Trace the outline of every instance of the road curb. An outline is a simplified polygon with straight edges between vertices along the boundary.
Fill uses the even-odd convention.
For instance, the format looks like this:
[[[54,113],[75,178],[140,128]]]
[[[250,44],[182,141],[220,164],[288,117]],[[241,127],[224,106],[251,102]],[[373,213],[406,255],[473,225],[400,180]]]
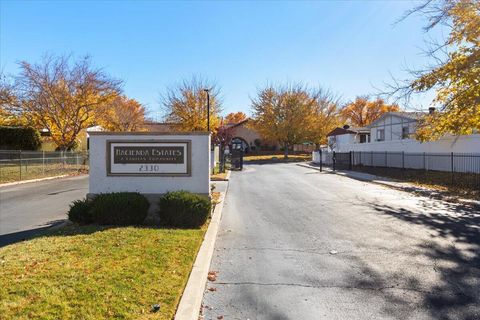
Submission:
[[[410,188],[421,189],[427,191],[435,191],[424,187],[417,186],[411,183],[405,182],[396,182],[386,177],[371,175],[380,179],[376,180],[349,173],[351,172],[355,173],[355,171],[342,172],[340,171],[335,171],[328,169],[324,169],[321,173],[334,174],[349,178],[382,186],[405,192],[410,192]],[[480,206],[480,201],[468,199],[458,198],[453,200],[456,202],[462,203],[467,205]],[[312,165],[304,164],[299,164],[299,166],[319,171],[319,168]],[[450,199],[444,199],[442,200],[453,201]],[[380,180],[383,179],[384,181]]]
[[[224,179],[218,178],[211,178],[211,182],[225,181],[229,181],[231,173],[231,170],[227,170],[227,173],[225,178]]]
[[[223,209],[225,197],[228,191],[228,185],[226,191],[220,195],[220,202],[216,205],[209,225],[203,241],[196,258],[193,266],[186,286],[179,303],[174,319],[177,320],[197,320],[199,315],[207,280],[207,277],[214,251],[215,244]]]
[[[230,170],[226,170],[228,171],[226,176],[225,181],[229,181],[230,180],[231,172],[233,171]]]
[[[72,175],[68,175],[68,174],[66,175],[62,175],[50,177],[35,179],[26,180],[13,182],[8,183],[0,184],[0,188],[2,187],[18,185],[27,183],[44,181],[49,180],[57,179],[66,177],[70,177]]]

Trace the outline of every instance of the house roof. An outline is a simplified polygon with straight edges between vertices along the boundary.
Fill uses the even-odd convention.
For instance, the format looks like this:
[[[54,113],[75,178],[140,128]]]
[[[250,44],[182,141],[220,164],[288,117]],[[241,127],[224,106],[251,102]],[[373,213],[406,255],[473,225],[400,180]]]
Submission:
[[[386,117],[391,115],[399,117],[410,120],[416,121],[429,113],[425,112],[414,112],[400,111],[398,112],[387,112],[382,115],[377,119],[367,126],[369,128],[376,124],[379,121],[385,118]]]
[[[245,119],[237,123],[227,123],[226,126],[231,127],[237,127],[242,125],[249,121],[249,118]]]
[[[346,134],[352,134],[365,133],[369,133],[370,131],[371,130],[365,127],[350,127],[347,129],[339,127],[338,127],[336,128],[327,134],[327,138],[329,136],[334,136]]]
[[[388,114],[394,115],[398,116],[415,120],[417,120],[422,117],[428,114],[427,112],[388,112]]]

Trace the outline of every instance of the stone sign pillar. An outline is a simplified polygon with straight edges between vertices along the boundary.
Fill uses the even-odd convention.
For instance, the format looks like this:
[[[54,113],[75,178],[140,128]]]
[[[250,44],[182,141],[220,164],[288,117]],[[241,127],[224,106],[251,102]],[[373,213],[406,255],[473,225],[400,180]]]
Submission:
[[[206,132],[172,133],[138,132],[90,132],[89,171],[89,198],[101,193],[120,192],[138,192],[146,196],[151,202],[151,211],[155,208],[159,197],[169,191],[185,190],[190,192],[210,196],[210,134]]]

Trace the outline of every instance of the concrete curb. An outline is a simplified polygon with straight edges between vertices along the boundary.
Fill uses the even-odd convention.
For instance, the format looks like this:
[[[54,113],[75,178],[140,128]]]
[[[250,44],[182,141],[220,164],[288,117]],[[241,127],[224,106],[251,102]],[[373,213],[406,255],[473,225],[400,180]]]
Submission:
[[[43,178],[18,181],[8,183],[0,184],[0,188],[2,187],[18,185],[27,183],[44,181],[49,180],[57,179],[66,177],[70,177],[72,175],[61,175],[57,176]]]
[[[231,173],[231,170],[227,170],[227,173],[225,178],[224,179],[216,178],[210,179],[212,183],[213,182],[224,181],[229,181]]]
[[[379,185],[395,189],[401,191],[406,192],[410,192],[410,189],[414,189],[426,191],[431,192],[437,192],[437,191],[425,187],[417,186],[411,183],[405,182],[397,182],[385,177],[362,173],[361,172],[349,171],[345,172],[339,171],[334,171],[328,168],[324,168],[322,173],[335,174],[349,178],[361,181],[368,182]],[[480,201],[473,200],[469,199],[458,198],[454,201],[461,203],[469,205],[480,206]],[[315,166],[307,164],[297,164],[300,166],[318,171],[319,171],[319,168]],[[370,176],[372,177],[366,177],[366,175]]]
[[[193,266],[186,286],[178,306],[174,319],[177,320],[197,320],[199,316],[200,311],[211,261],[214,251],[214,247],[218,231],[223,209],[225,197],[228,190],[228,185],[226,191],[220,195],[220,202],[216,205],[207,231]]]
[[[225,180],[225,181],[229,181],[230,180],[231,172],[233,171],[229,170],[228,170]]]

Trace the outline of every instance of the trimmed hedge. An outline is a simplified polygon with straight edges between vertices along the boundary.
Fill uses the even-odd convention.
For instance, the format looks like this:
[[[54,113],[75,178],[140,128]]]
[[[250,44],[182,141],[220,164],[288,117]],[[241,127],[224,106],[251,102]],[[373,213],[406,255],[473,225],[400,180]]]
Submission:
[[[89,224],[95,222],[91,213],[92,202],[86,199],[80,200],[75,200],[71,205],[68,213],[68,217],[70,221],[75,222],[81,224]]]
[[[103,225],[137,225],[142,224],[146,217],[150,205],[147,199],[142,195],[138,193],[126,192],[120,192],[116,193],[99,194],[93,201],[91,211],[93,219],[96,223]]]
[[[14,127],[0,126],[0,148],[8,149],[25,150],[36,150],[40,148],[41,144],[40,135],[38,131],[32,128],[28,127]]]
[[[160,218],[160,224],[163,226],[183,228],[198,228],[204,224],[210,215],[212,206],[210,200],[206,197],[195,194],[185,191],[177,191],[173,192],[170,192],[161,197],[159,201],[159,207],[158,214]]]
[[[148,200],[142,195],[138,193],[121,192],[117,193],[100,194],[91,201],[87,199],[79,200],[74,201],[70,206],[68,217],[70,221],[82,224],[86,224],[97,223],[103,225],[138,225],[143,223],[147,215],[149,204]]]

